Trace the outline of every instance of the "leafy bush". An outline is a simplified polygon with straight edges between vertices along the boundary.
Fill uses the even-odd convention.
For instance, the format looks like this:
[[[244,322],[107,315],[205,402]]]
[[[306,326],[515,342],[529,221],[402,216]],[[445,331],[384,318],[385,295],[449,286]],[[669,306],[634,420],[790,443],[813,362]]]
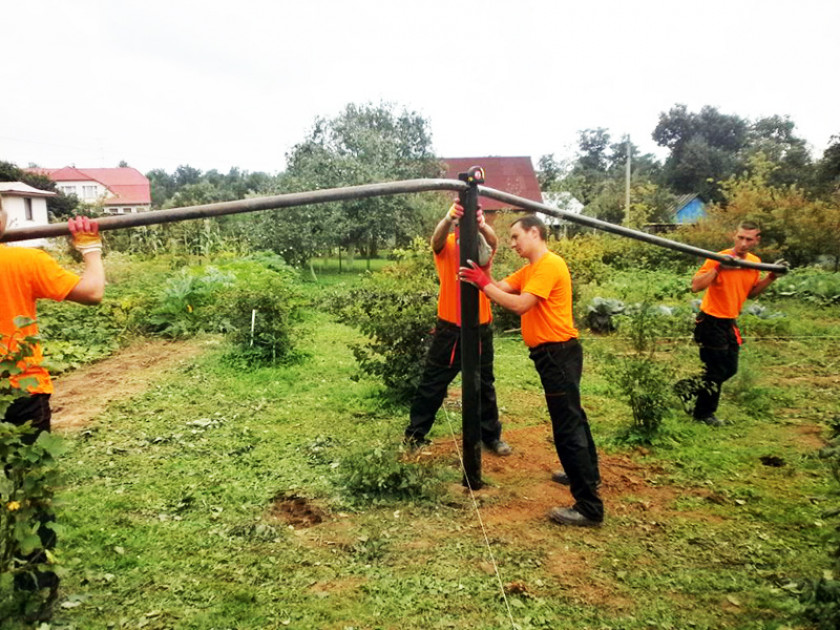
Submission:
[[[629,336],[632,353],[614,359],[615,373],[613,385],[625,399],[631,408],[633,423],[626,437],[628,441],[650,442],[658,432],[664,418],[670,415],[675,403],[671,385],[674,381],[674,374],[670,365],[656,361],[655,353],[657,341],[657,310],[646,302],[631,311],[629,317]]]
[[[363,278],[361,286],[333,297],[329,305],[341,321],[356,327],[369,339],[366,343],[352,344],[351,349],[362,373],[381,379],[391,395],[398,401],[407,401],[413,396],[422,375],[425,357],[431,341],[431,330],[435,321],[438,289],[427,261],[431,256],[427,250],[423,258],[416,256],[404,257],[402,262]]]
[[[156,303],[149,315],[139,314],[143,323],[151,332],[174,338],[189,336],[198,332],[214,329],[213,310],[212,306],[221,290],[234,284],[232,274],[221,272],[213,266],[195,273],[185,269],[175,276],[169,279],[156,297]]]
[[[53,374],[59,374],[110,355],[121,345],[129,324],[130,312],[122,301],[106,300],[100,305],[82,308],[73,303],[44,301],[39,304],[39,331],[44,340],[44,366]]]
[[[287,278],[276,274],[255,285],[241,283],[218,296],[226,314],[225,323],[229,338],[235,345],[230,357],[251,364],[273,364],[285,362],[294,357],[294,324],[301,320],[300,297]]]
[[[349,503],[354,504],[384,503],[397,500],[430,499],[435,495],[439,483],[433,469],[418,463],[404,460],[402,448],[394,443],[377,442],[373,444],[365,444],[358,448],[348,451],[338,466],[339,482]]]
[[[753,303],[743,310],[742,315],[739,319],[739,325],[742,335],[763,337],[782,336],[790,334],[791,330],[791,323],[784,313],[777,311],[773,311],[757,303]]]
[[[44,554],[33,553],[44,549],[44,541],[52,538],[54,514],[52,507],[52,499],[57,480],[55,460],[62,450],[60,438],[45,432],[32,440],[33,429],[28,423],[20,427],[0,420],[0,461],[2,465],[0,477],[0,621],[19,609],[13,586],[15,575],[36,573],[49,570],[54,559],[48,551]],[[37,338],[30,336],[4,340],[0,350],[0,417],[4,416],[12,402],[25,395],[25,388],[33,385],[34,379],[20,379],[17,386],[12,384],[12,379],[21,373],[20,363],[32,354]],[[16,318],[15,326],[20,329],[32,323],[24,318]],[[41,605],[34,597],[27,605]]]

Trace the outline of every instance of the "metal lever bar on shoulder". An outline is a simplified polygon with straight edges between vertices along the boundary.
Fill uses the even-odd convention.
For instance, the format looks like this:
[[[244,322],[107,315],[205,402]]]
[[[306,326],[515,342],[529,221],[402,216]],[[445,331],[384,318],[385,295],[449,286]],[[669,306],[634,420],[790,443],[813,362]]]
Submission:
[[[789,266],[783,265],[751,262],[707,250],[603,221],[590,217],[567,212],[504,192],[478,185],[478,192],[479,196],[495,199],[524,209],[537,211],[578,224],[670,249],[702,258],[712,259],[726,264],[726,266],[754,269],[773,273],[778,276],[783,275],[789,271]]]

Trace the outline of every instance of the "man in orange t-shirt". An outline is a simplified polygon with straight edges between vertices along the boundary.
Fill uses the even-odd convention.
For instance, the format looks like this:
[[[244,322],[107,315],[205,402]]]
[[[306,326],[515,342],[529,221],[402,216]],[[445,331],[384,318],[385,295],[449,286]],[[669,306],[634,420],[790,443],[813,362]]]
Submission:
[[[579,388],[583,362],[582,350],[572,316],[572,285],[568,267],[561,257],[549,251],[546,242],[547,229],[542,221],[531,214],[516,220],[511,227],[511,247],[530,263],[500,282],[495,282],[473,262],[471,268],[462,267],[460,274],[462,279],[474,284],[495,303],[520,315],[523,340],[530,349],[530,356],[541,379],[552,425],[555,448],[564,469],[575,503],[572,507],[554,507],[549,512],[549,519],[560,524],[575,526],[599,526],[604,518],[604,507],[598,493],[600,478],[597,455],[586,414],[581,405]]]
[[[736,320],[746,299],[757,297],[777,278],[771,271],[761,280],[759,270],[733,267],[708,258],[692,278],[691,290],[695,293],[706,290],[696,322],[694,338],[700,347],[700,357],[705,367],[701,380],[687,389],[683,384],[692,380],[682,381],[677,386],[678,393],[685,399],[697,397],[693,413],[694,420],[713,426],[721,426],[727,423],[715,415],[718,407],[722,383],[736,374],[741,339]],[[760,228],[755,222],[745,221],[740,224],[735,234],[733,248],[718,252],[730,257],[757,263],[761,260],[750,252],[760,243]]]
[[[436,323],[431,346],[427,354],[424,372],[411,406],[409,424],[405,431],[405,442],[414,448],[428,443],[426,436],[433,426],[436,414],[445,399],[448,386],[461,370],[460,337],[460,285],[458,275],[460,259],[457,237],[451,229],[463,215],[464,208],[456,201],[437,225],[430,240],[440,284]],[[498,455],[507,456],[513,451],[501,438],[501,428],[494,384],[493,361],[494,356],[491,307],[488,298],[480,293],[479,300],[481,438],[485,447]],[[483,264],[488,264],[496,247],[497,239],[494,231],[486,222],[480,207],[477,216],[479,239],[479,256]]]
[[[84,304],[98,304],[103,297],[105,280],[101,254],[101,243],[96,222],[84,217],[78,217],[69,221],[74,244],[83,255],[84,271],[81,277],[63,269],[49,254],[37,249],[0,245],[0,346],[3,354],[14,351],[21,337],[38,334],[37,324],[30,324],[19,330],[14,323],[17,317],[36,320],[36,299],[69,300]],[[40,347],[36,345],[33,356],[26,359],[23,373],[11,379],[14,386],[23,379],[34,380],[35,384],[27,386],[27,391],[5,410],[2,420],[19,426],[28,421],[37,431],[27,438],[31,444],[39,433],[50,430],[51,413],[49,399],[53,389],[48,372],[41,365],[42,355]],[[58,578],[52,571],[39,571],[35,582],[28,573],[15,575],[15,587],[20,590],[32,591],[49,588],[53,598],[58,586]],[[43,516],[38,532],[45,550],[55,546],[55,534],[46,524],[51,518]],[[0,237],[5,232],[8,216],[0,199]],[[41,550],[30,555],[30,561],[41,564]]]

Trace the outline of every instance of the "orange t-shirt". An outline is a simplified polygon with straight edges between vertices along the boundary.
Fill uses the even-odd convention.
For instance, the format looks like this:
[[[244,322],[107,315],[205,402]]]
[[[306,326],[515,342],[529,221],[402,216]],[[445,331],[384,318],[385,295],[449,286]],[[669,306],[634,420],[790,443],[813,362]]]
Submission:
[[[570,274],[564,259],[552,252],[548,252],[535,263],[527,265],[506,278],[505,282],[516,291],[520,293],[530,293],[540,298],[535,306],[521,316],[523,342],[531,348],[547,342],[563,342],[580,335],[575,327],[572,314],[572,287]]]
[[[460,265],[459,254],[455,233],[449,233],[444,246],[439,253],[435,253],[434,257],[440,284],[437,313],[439,318],[460,326],[460,282],[458,278],[458,273]],[[492,312],[489,300],[483,292],[479,292],[479,324],[486,324],[492,321]]]
[[[729,319],[734,319],[738,317],[751,289],[759,282],[760,275],[759,270],[739,268],[726,268],[721,266],[718,275],[708,288],[702,300],[700,308],[703,312],[715,317]],[[717,262],[708,258],[694,276],[710,271]],[[756,263],[761,262],[760,258],[748,252],[743,260]],[[718,253],[726,255],[734,255],[730,249]]]
[[[0,340],[5,351],[10,338],[38,334],[36,323],[26,327],[19,332],[13,324],[16,317],[36,318],[36,300],[43,297],[61,302],[80,280],[78,275],[65,270],[51,257],[41,250],[0,245]],[[52,393],[53,389],[48,372],[40,364],[43,357],[40,345],[35,345],[33,356],[26,359],[23,373],[11,379],[15,386],[20,378],[35,377],[39,383],[27,389],[31,393]],[[17,345],[13,341],[11,350]]]

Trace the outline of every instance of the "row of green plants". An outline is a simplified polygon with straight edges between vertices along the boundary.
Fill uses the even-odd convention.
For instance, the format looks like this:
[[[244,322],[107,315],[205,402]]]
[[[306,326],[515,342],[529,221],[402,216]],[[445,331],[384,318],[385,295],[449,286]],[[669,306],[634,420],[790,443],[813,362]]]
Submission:
[[[37,582],[37,574],[55,569],[56,557],[44,545],[54,535],[48,530],[55,530],[53,499],[58,480],[57,458],[63,453],[62,439],[48,433],[42,433],[35,438],[33,429],[29,423],[19,426],[4,422],[0,422],[0,521],[0,622],[22,615],[37,614],[49,595],[35,591],[15,589],[15,583],[22,578]],[[26,388],[36,384],[35,378],[20,378],[25,360],[32,355],[34,346],[40,339],[22,334],[0,339],[0,417],[4,416],[14,402],[26,396]],[[14,325],[21,330],[33,322],[24,318],[17,318]]]
[[[45,340],[45,364],[53,374],[59,374],[110,354],[128,339],[138,335],[157,336],[170,339],[182,339],[204,333],[220,333],[226,335],[231,343],[230,359],[263,365],[295,359],[297,335],[301,332],[304,300],[299,290],[298,273],[286,265],[280,257],[271,253],[258,253],[242,258],[220,258],[217,265],[180,266],[176,271],[155,269],[152,282],[123,272],[123,268],[140,263],[135,260],[115,257],[117,281],[109,286],[102,304],[91,308],[82,308],[72,304],[44,302],[39,306],[41,332]],[[110,256],[105,266],[111,271]]]

